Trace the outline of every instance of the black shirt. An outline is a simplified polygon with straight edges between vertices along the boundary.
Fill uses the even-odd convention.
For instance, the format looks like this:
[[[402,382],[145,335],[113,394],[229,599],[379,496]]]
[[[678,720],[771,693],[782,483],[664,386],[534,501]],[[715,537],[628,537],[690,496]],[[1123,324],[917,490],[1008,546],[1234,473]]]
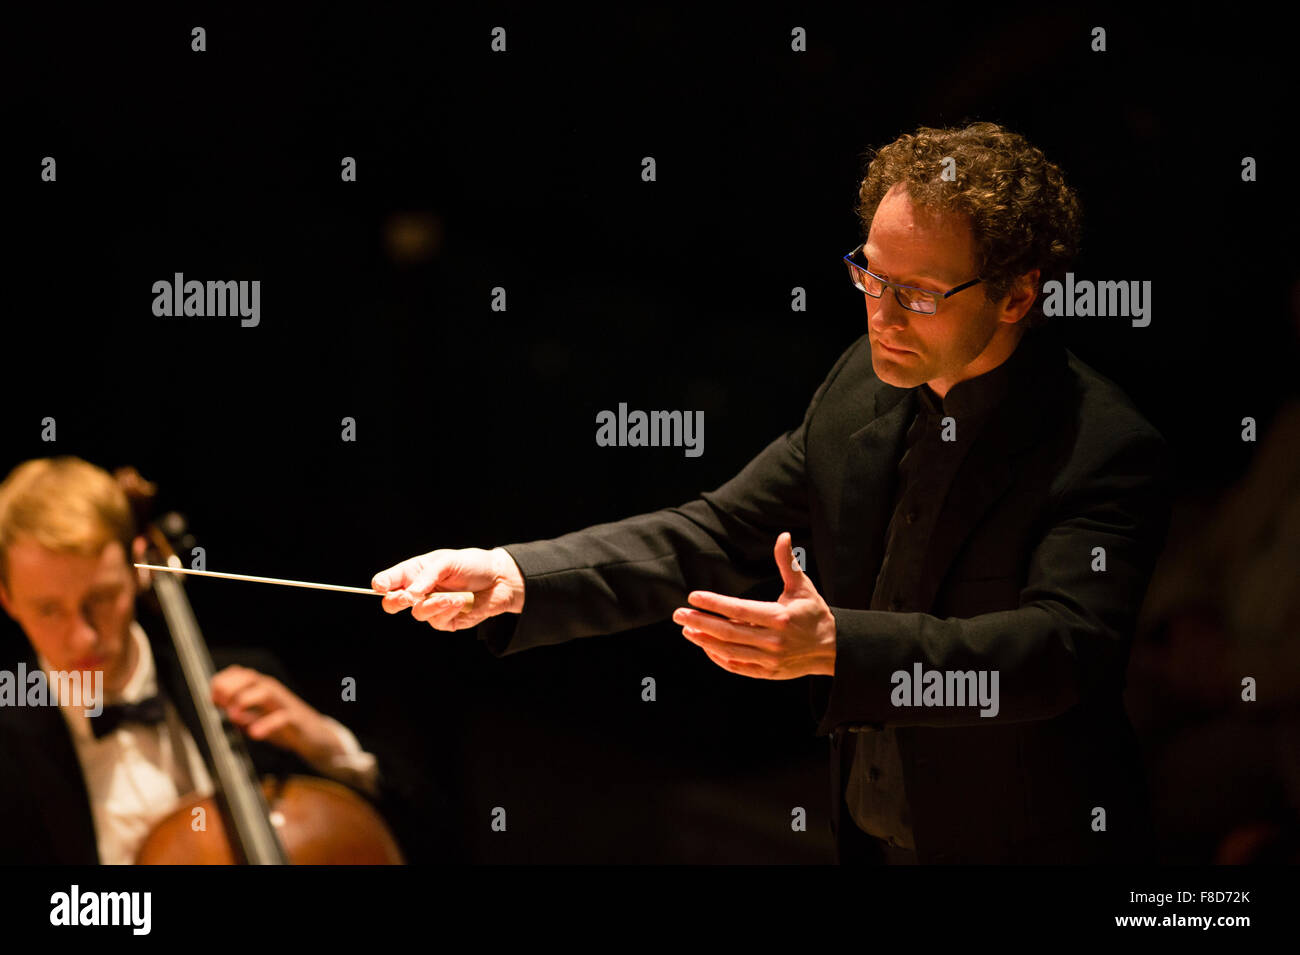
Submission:
[[[929,612],[930,608],[917,606],[913,587],[922,575],[934,526],[957,471],[992,410],[1006,398],[1016,364],[1030,360],[1024,338],[1009,358],[990,372],[956,383],[941,401],[926,383],[914,389],[916,412],[906,436],[905,450],[898,464],[893,515],[888,528],[886,549],[869,610],[898,612]],[[893,726],[878,730],[854,727],[846,738],[854,748],[845,796],[850,815],[861,830],[901,848],[915,849],[900,759]]]

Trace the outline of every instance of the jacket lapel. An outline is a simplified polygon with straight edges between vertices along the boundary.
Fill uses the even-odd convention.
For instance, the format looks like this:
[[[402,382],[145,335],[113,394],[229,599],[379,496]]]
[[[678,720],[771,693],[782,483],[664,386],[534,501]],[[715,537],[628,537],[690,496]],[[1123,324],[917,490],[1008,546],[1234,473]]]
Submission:
[[[907,428],[913,416],[916,399],[913,391],[882,384],[875,394],[873,420],[850,435],[847,448],[844,480],[835,545],[836,560],[835,603],[848,608],[864,609],[869,606],[875,582],[884,556],[885,534],[892,511],[894,489],[897,478],[897,466]]]

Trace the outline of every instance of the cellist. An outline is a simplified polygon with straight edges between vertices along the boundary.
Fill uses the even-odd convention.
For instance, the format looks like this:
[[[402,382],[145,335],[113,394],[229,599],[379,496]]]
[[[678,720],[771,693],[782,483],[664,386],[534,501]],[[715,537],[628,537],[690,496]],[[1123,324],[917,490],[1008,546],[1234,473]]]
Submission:
[[[143,552],[125,492],[110,474],[79,458],[63,457],[24,461],[0,485],[0,604],[25,633],[35,660],[29,670],[102,673],[103,713],[92,717],[80,705],[0,707],[0,863],[130,863],[153,827],[186,797],[211,794],[213,784],[197,745],[175,666],[164,640],[153,641],[137,617],[138,576],[129,559]],[[272,657],[253,651],[214,675],[212,698],[251,741],[250,750],[259,771],[313,771],[375,798],[380,785],[378,762],[341,723],[318,712],[269,673],[277,667]]]

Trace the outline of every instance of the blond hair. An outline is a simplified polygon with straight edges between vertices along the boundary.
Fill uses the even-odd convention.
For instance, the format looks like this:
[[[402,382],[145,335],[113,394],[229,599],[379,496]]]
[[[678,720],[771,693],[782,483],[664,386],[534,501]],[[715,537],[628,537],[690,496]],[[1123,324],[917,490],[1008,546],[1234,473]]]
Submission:
[[[0,581],[8,582],[7,551],[17,540],[27,538],[52,551],[96,557],[114,540],[121,543],[129,560],[135,531],[134,522],[125,491],[109,473],[77,457],[61,456],[26,461],[14,468],[0,485]]]

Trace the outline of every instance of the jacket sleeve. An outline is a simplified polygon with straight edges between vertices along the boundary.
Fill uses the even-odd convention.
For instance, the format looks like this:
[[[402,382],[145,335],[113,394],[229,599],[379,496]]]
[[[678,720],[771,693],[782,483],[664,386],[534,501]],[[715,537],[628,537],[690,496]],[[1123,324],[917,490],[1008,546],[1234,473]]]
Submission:
[[[1033,550],[1017,608],[965,618],[940,618],[927,614],[832,608],[837,627],[835,672],[817,733],[825,734],[844,724],[874,726],[946,726],[1041,720],[1057,716],[1089,697],[1122,690],[1134,624],[1168,525],[1166,445],[1155,430],[1142,430],[1111,441],[1107,453],[1057,496],[1049,528]],[[914,674],[918,662],[923,670],[997,672],[997,714],[981,717],[979,705],[955,706],[893,705],[894,673]],[[1105,548],[1105,570],[1094,570],[1094,547]]]
[[[696,589],[739,594],[778,573],[771,553],[777,536],[786,529],[797,535],[810,525],[804,454],[807,426],[828,388],[862,339],[858,339],[842,354],[815,393],[799,427],[776,438],[727,483],[685,504],[594,526],[550,540],[505,545],[525,579],[525,602],[522,614],[503,614],[479,624],[478,635],[498,657],[528,648],[635,628],[665,619]]]

